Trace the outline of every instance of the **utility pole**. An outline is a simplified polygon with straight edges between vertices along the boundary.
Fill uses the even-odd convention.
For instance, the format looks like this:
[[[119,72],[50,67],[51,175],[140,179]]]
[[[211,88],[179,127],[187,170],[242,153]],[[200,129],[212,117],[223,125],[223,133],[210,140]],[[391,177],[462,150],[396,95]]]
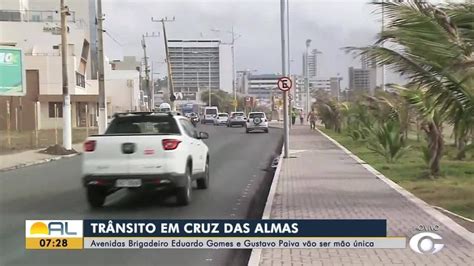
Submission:
[[[170,96],[170,100],[171,110],[176,112],[176,108],[175,103],[176,97],[174,94],[174,87],[172,75],[171,65],[169,55],[169,54],[166,31],[165,26],[165,22],[171,22],[175,21],[175,20],[174,16],[172,20],[168,20],[167,17],[157,20],[153,19],[153,17],[151,18],[152,22],[161,22],[162,24],[165,47],[166,60],[168,69],[168,83]]]
[[[232,25],[232,32],[231,30],[232,36],[232,76],[232,85],[234,97],[234,103],[233,101],[234,107],[234,112],[238,111],[237,110],[237,106],[236,87],[236,82],[235,77],[236,79],[235,70],[235,52],[234,45],[235,41],[234,32],[234,28]]]
[[[61,24],[61,46],[62,68],[62,77],[63,99],[63,147],[67,150],[72,150],[72,136],[71,113],[71,108],[70,95],[68,85],[68,68],[67,63],[68,51],[68,46],[67,35],[68,31],[67,22],[67,18],[70,14],[69,9],[64,3],[64,0],[60,0]]]
[[[285,0],[280,0],[280,4],[281,12],[280,10],[281,30],[281,41],[282,63],[282,76],[286,76],[287,74],[286,42],[285,35]],[[283,99],[284,109],[283,107],[284,117],[284,158],[289,158],[289,124],[288,95],[288,91],[283,91]]]
[[[309,114],[310,110],[309,89],[309,67],[308,69],[309,61],[309,49],[311,42],[311,40],[307,38],[306,43],[305,59],[304,68],[304,78],[305,82],[304,82],[306,98],[306,105],[305,103],[306,114]]]
[[[99,81],[98,79],[99,91],[99,121],[98,126],[99,134],[103,134],[107,128],[108,122],[107,109],[105,91],[104,61],[103,40],[103,24],[104,16],[102,12],[102,0],[97,0],[97,17],[96,19],[98,35],[98,45],[97,49],[98,53],[98,75]]]
[[[151,36],[147,33],[143,35],[142,36],[142,46],[144,54],[144,62],[145,68],[144,66],[145,76],[145,84],[148,96],[148,108],[150,112],[154,107],[153,104],[153,100],[154,94],[153,96],[153,91],[150,85],[150,69],[148,63],[148,59],[146,51],[146,43],[145,38],[150,37],[157,37],[159,36],[154,33],[153,32]]]
[[[232,36],[231,48],[232,50],[232,80],[233,84],[232,85],[234,97],[234,103],[238,102],[237,101],[236,90],[236,84],[235,57],[235,40],[236,40],[242,36],[242,35],[235,36],[234,27],[235,26],[232,26],[231,31],[226,31],[226,32],[231,34]],[[211,31],[217,32],[221,32],[221,30],[217,29],[211,29]],[[237,111],[237,104],[235,104],[234,107],[234,111]]]

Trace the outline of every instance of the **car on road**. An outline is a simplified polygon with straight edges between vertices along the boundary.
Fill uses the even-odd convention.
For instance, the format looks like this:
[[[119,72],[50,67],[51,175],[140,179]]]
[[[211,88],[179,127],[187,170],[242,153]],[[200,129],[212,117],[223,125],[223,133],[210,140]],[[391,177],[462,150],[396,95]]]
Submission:
[[[228,121],[229,117],[230,116],[226,113],[218,113],[218,114],[214,120],[214,125],[218,125],[216,126],[222,125],[226,125]]]
[[[235,125],[239,125],[243,127],[245,127],[247,118],[244,112],[232,112],[228,120],[227,126],[229,127],[233,127]]]
[[[117,114],[103,135],[92,135],[85,140],[82,161],[82,170],[83,184],[87,191],[87,199],[91,207],[102,207],[108,195],[123,188],[136,189],[173,189],[176,194],[178,205],[187,205],[191,202],[192,192],[192,182],[196,181],[198,189],[207,189],[209,184],[209,148],[202,140],[208,138],[208,134],[204,132],[197,132],[188,118],[170,113],[135,112]]]
[[[268,125],[268,121],[264,112],[250,112],[246,123],[246,133],[250,133],[252,131],[260,130],[265,132],[266,133],[270,132],[269,131]]]
[[[203,117],[203,118],[201,121],[202,124],[210,123],[214,123],[214,120],[219,112],[218,113],[218,108],[215,106],[209,106],[204,108]]]

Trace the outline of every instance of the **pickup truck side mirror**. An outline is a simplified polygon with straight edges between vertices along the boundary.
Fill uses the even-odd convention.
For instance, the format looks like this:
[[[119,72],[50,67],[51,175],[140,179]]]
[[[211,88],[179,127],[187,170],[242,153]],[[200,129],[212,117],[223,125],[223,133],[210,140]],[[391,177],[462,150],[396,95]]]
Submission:
[[[198,135],[198,139],[207,139],[209,138],[209,134],[206,132],[199,132]]]

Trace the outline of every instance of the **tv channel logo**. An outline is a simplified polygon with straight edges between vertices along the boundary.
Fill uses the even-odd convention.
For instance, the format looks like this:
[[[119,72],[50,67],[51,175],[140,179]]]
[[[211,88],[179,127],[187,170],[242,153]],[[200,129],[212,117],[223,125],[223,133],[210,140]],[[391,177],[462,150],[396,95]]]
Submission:
[[[25,234],[26,238],[34,238],[57,237],[62,237],[83,238],[83,220],[26,220],[25,230]]]
[[[412,250],[418,253],[423,254],[434,254],[440,251],[444,246],[442,242],[442,237],[439,235],[435,233],[429,232],[421,232],[411,237],[409,241],[409,245]]]

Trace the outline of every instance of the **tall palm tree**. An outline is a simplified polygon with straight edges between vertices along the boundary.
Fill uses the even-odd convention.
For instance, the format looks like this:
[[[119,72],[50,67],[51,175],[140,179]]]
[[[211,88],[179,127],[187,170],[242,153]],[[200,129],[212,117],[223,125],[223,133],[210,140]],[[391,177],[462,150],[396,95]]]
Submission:
[[[440,6],[436,6],[425,1],[406,0],[402,3],[387,1],[373,4],[383,5],[385,17],[388,21],[385,31],[381,32],[378,41],[373,45],[361,48],[349,47],[345,49],[366,56],[367,60],[374,60],[380,65],[386,65],[394,71],[409,79],[408,87],[396,86],[400,89],[406,89],[412,87],[422,88],[423,93],[416,97],[427,97],[418,101],[411,101],[412,104],[429,102],[431,110],[427,109],[422,116],[426,118],[427,113],[432,113],[436,110],[441,110],[448,116],[448,122],[455,124],[466,122],[466,116],[474,115],[474,68],[473,47],[474,27],[472,21],[474,21],[473,4],[451,4]],[[435,123],[428,123],[428,137],[434,141],[429,143],[430,153],[430,167],[432,175],[439,175],[439,161],[442,155],[442,148],[437,147],[442,143],[441,129],[442,125],[442,120]]]

